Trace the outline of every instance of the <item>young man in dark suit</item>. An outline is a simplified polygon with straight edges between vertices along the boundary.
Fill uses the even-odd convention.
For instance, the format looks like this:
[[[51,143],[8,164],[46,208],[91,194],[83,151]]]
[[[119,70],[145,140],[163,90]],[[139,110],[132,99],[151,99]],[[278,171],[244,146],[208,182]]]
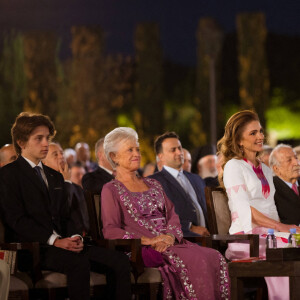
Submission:
[[[155,144],[155,151],[160,161],[163,165],[163,169],[159,172],[155,173],[149,177],[156,179],[161,183],[167,196],[173,203],[175,207],[175,211],[179,216],[184,236],[210,235],[206,227],[206,207],[204,190],[205,184],[200,176],[184,171],[182,171],[183,159],[183,153],[181,144],[178,135],[174,132],[167,132],[156,139]]]
[[[1,211],[6,228],[6,241],[17,242],[27,242],[36,241],[40,242],[40,249],[42,268],[65,273],[67,278],[70,299],[89,299],[89,292],[90,270],[106,272],[110,299],[130,299],[130,267],[128,259],[124,254],[93,246],[84,246],[82,239],[68,215],[68,201],[63,176],[58,172],[42,164],[41,160],[45,158],[48,152],[49,141],[55,134],[54,125],[46,115],[22,113],[17,117],[12,129],[12,138],[18,157],[16,161],[0,169],[0,191]]]
[[[82,179],[82,185],[84,190],[96,193],[100,195],[103,187],[106,183],[114,179],[113,172],[112,168],[105,155],[103,148],[104,138],[101,138],[96,142],[95,147],[95,154],[97,158],[98,164],[98,166],[96,170],[85,174]]]
[[[300,163],[294,150],[288,145],[280,144],[275,147],[271,153],[269,160],[270,165],[275,175],[273,179],[275,188],[275,193],[274,198],[277,209],[281,222],[285,224],[293,224],[298,226],[300,222],[300,206],[299,185],[297,181],[300,175]]]

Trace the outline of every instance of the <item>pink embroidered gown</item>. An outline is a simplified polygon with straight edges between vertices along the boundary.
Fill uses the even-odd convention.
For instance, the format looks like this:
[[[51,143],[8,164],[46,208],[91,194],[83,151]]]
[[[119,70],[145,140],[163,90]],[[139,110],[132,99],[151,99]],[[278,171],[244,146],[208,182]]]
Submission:
[[[232,223],[229,232],[232,234],[242,233],[251,234],[260,234],[259,256],[263,259],[266,257],[266,235],[268,228],[260,227],[256,224],[252,222],[251,206],[255,208],[260,212],[272,219],[279,221],[279,218],[274,200],[275,186],[274,188],[272,171],[264,164],[260,164],[256,169],[250,161],[235,159],[231,159],[225,165],[224,170],[223,179],[229,201],[229,206],[232,218]],[[269,300],[289,300],[289,277],[265,277],[268,286]],[[249,245],[238,243],[230,243],[226,252],[226,257],[231,260],[234,259],[241,259],[249,257]],[[277,236],[277,247],[285,247],[284,240]]]
[[[141,236],[153,237],[162,234],[170,233],[174,235],[176,239],[175,245],[170,247],[162,254],[145,245],[142,252],[145,265],[151,267],[158,267],[162,276],[164,287],[164,299],[229,299],[230,295],[229,279],[227,269],[227,265],[222,255],[214,249],[202,247],[188,241],[184,240],[180,225],[179,219],[174,210],[174,206],[165,194],[160,183],[153,179],[145,178],[144,180],[149,189],[144,192],[130,192],[121,182],[114,180],[108,183],[103,187],[101,199],[103,230],[104,237],[108,239],[120,239],[141,238]]]

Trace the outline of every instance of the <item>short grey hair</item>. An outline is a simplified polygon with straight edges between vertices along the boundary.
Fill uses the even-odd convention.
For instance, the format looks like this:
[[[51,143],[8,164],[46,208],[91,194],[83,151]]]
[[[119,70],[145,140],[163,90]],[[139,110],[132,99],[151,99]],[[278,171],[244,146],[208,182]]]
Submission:
[[[104,139],[105,138],[101,138],[96,142],[95,147],[95,155],[98,162],[98,152],[99,154],[101,147],[103,150]]]
[[[281,149],[285,148],[292,149],[294,151],[292,147],[289,145],[281,143],[282,144],[278,144],[272,151],[269,158],[269,164],[270,168],[273,168],[274,165],[279,166],[280,164],[277,158],[277,151],[278,153]]]
[[[116,153],[118,151],[121,144],[128,140],[133,140],[137,142],[138,142],[138,136],[137,132],[133,129],[128,127],[118,127],[113,130],[106,135],[104,139],[104,143],[103,146],[106,157],[109,162],[114,169],[116,168],[116,163],[111,159],[110,154],[111,153]]]

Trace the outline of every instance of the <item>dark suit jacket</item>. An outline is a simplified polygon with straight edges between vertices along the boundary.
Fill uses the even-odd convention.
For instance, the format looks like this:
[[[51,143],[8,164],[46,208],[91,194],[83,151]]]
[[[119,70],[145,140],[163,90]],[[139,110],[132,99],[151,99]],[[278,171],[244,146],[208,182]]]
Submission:
[[[65,182],[65,187],[67,191],[69,196],[68,199],[70,211],[70,216],[76,227],[78,231],[82,233],[83,231],[88,232],[89,228],[89,219],[86,202],[85,199],[83,189],[78,185],[74,183]]]
[[[274,196],[275,202],[280,219],[282,223],[287,224],[294,224],[298,226],[300,223],[300,197],[283,181],[279,177],[275,176],[273,179],[276,191]]]
[[[155,173],[148,177],[158,180],[161,184],[167,196],[173,203],[175,207],[175,211],[179,216],[184,236],[198,236],[198,235],[190,231],[190,222],[194,225],[199,225],[197,217],[196,209],[191,198],[184,190],[174,177],[167,171],[163,167],[162,171]],[[203,211],[205,218],[207,213],[206,206],[204,190],[205,188],[205,184],[203,180],[198,175],[194,174],[184,171],[185,175],[189,180],[194,189],[198,199],[198,201]]]
[[[78,233],[75,226],[69,217],[68,200],[68,196],[64,186],[64,180],[62,175],[56,171],[43,165],[43,167],[49,186],[48,191],[34,170],[21,155],[17,160],[12,163],[7,165],[0,169],[0,200],[2,217],[6,227],[6,237],[7,241],[36,241],[45,244],[52,234],[54,230],[63,237],[66,237]]]
[[[84,190],[86,190],[101,195],[102,189],[104,185],[105,184],[113,179],[114,177],[106,171],[100,167],[98,167],[95,171],[88,173],[85,174],[82,179],[82,183]]]

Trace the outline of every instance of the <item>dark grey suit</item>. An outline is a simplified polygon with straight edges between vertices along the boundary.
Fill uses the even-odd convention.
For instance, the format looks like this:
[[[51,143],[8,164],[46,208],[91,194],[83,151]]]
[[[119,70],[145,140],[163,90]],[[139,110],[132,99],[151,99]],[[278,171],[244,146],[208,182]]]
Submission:
[[[175,211],[178,215],[180,219],[182,229],[184,236],[198,236],[197,234],[190,231],[189,229],[191,224],[199,226],[200,225],[198,219],[196,208],[191,198],[184,190],[178,182],[168,171],[163,168],[162,171],[155,173],[148,177],[158,180],[161,184],[167,196],[173,203],[175,207]],[[206,210],[205,193],[204,195],[205,184],[201,177],[197,175],[184,171],[184,175],[188,178],[197,196],[197,199],[203,211],[205,217],[205,221],[207,224],[206,218],[207,208]]]
[[[298,226],[300,223],[300,197],[283,181],[279,177],[275,176],[273,179],[276,191],[274,196],[275,202],[280,219],[282,223],[287,224],[294,224]]]

